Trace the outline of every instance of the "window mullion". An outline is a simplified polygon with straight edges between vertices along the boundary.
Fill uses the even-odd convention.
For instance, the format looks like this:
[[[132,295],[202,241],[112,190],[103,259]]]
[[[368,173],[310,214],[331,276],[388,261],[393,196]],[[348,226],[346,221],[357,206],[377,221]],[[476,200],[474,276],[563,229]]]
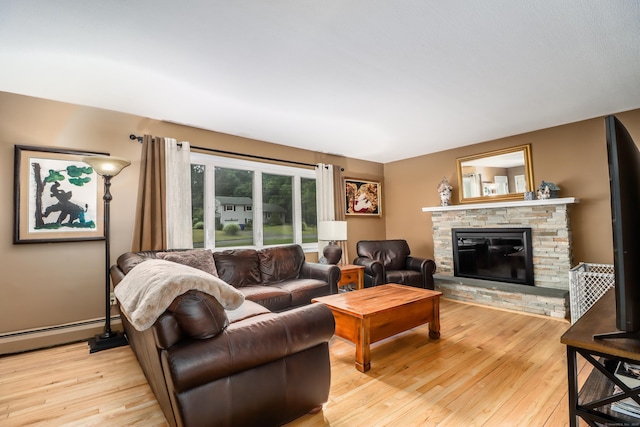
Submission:
[[[205,167],[204,198],[205,212],[204,211],[205,231],[205,237],[204,248],[215,248],[215,237],[216,227],[215,218],[217,212],[215,198],[215,176],[215,167],[210,164],[206,164]]]
[[[263,229],[264,224],[263,217],[263,206],[262,183],[262,172],[256,169],[254,172],[253,199],[253,211],[254,225],[253,229],[255,246],[259,247],[263,247],[263,238],[264,234]]]
[[[294,243],[302,245],[302,214],[301,191],[301,180],[299,175],[295,175],[293,181],[293,201],[292,201],[294,209],[293,210],[293,231]]]

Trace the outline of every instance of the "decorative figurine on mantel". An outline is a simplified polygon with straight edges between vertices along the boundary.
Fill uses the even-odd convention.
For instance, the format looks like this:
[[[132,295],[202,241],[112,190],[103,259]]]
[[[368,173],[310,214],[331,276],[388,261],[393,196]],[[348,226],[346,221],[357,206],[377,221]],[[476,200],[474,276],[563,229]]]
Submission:
[[[436,190],[440,193],[441,206],[449,206],[451,199],[451,194],[453,187],[449,183],[445,176],[438,186]]]
[[[549,182],[542,181],[542,182],[537,192],[537,199],[541,200],[553,198],[557,198],[559,193],[560,188],[556,184]]]

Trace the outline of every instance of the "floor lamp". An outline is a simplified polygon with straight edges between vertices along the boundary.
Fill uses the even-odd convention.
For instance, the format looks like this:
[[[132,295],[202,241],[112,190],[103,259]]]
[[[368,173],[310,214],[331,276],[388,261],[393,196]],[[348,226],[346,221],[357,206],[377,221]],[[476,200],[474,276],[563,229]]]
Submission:
[[[110,202],[112,198],[110,191],[111,179],[121,172],[124,168],[130,165],[130,161],[109,156],[96,156],[83,157],[83,162],[89,164],[97,174],[103,177],[104,185],[104,193],[103,197],[104,207],[104,220],[105,252],[105,323],[104,332],[89,340],[90,352],[91,353],[116,347],[127,345],[126,337],[120,333],[111,331],[111,311],[110,290],[111,286],[110,277]]]

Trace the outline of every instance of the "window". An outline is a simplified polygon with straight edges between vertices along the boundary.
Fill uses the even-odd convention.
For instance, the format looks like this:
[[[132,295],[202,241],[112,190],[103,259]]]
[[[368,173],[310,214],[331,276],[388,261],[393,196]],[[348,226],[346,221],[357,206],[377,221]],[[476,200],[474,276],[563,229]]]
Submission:
[[[302,231],[302,243],[312,243],[317,244],[317,225],[316,190],[316,181],[315,176],[312,178],[300,178],[301,190],[301,199]]]
[[[258,248],[275,245],[296,243],[308,250],[317,250],[317,224],[315,174],[314,170],[220,157],[198,153],[191,153],[192,175],[192,206],[194,247],[219,248],[238,248],[249,247]]]

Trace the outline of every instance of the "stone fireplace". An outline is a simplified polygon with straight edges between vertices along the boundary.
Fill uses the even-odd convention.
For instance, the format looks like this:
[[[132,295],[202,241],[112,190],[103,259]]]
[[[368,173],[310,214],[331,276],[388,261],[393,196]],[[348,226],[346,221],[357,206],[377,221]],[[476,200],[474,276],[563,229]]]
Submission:
[[[461,299],[496,306],[564,318],[568,318],[569,271],[572,263],[571,232],[568,211],[570,205],[578,201],[573,198],[558,198],[554,199],[473,204],[423,208],[423,212],[431,212],[433,227],[434,257],[437,265],[437,275],[436,284],[445,295],[455,299]],[[480,229],[483,228],[493,229],[504,228],[527,228],[531,230],[531,239],[533,270],[533,286],[515,285],[506,281],[489,281],[455,276],[452,236],[454,229]]]

